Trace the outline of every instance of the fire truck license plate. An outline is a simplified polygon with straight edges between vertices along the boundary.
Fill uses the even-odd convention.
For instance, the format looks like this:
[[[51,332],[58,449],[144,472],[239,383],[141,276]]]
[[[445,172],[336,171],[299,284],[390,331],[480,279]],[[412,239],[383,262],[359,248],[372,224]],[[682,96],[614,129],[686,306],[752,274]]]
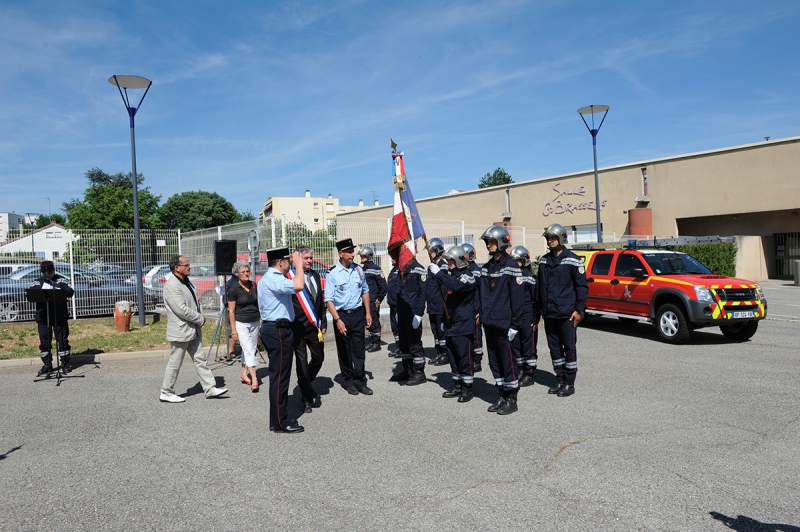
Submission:
[[[734,319],[739,318],[753,318],[754,316],[754,312],[752,311],[736,311],[738,312],[733,312],[733,317]]]

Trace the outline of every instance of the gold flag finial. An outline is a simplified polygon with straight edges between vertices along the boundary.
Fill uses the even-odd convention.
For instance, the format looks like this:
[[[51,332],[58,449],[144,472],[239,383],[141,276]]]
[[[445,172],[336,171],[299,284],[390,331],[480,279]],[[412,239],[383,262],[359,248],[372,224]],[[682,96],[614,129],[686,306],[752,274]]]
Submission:
[[[393,140],[393,139],[390,138],[391,145],[392,149],[396,151],[397,145]]]

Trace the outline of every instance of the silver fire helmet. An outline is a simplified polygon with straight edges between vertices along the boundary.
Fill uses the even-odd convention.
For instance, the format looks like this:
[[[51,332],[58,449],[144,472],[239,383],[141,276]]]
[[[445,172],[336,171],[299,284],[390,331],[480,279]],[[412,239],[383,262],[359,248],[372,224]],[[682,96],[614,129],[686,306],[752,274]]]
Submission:
[[[498,250],[500,251],[504,251],[510,246],[510,235],[505,227],[493,225],[487,229],[481,236],[481,240],[487,241],[491,239],[497,240]]]
[[[526,267],[530,265],[531,261],[530,254],[529,250],[523,246],[519,245],[511,249],[510,253],[510,257],[515,260],[522,260],[522,267]]]
[[[441,257],[446,260],[450,259],[454,261],[457,269],[462,269],[468,267],[469,263],[468,254],[461,246],[457,245],[453,245],[447,249]]]
[[[568,234],[566,230],[562,225],[558,224],[551,224],[545,231],[542,236],[546,238],[549,236],[556,236],[559,240],[560,245],[566,245],[567,243]]]
[[[359,256],[366,257],[368,260],[373,261],[374,259],[374,252],[372,248],[368,246],[362,246],[358,253]]]

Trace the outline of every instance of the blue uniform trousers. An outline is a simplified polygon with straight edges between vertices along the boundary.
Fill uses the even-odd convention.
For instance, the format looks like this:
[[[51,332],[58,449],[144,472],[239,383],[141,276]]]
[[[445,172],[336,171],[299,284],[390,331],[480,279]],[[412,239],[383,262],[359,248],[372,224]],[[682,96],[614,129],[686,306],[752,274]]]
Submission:
[[[351,385],[366,387],[365,366],[365,338],[366,318],[363,306],[351,313],[342,310],[338,311],[339,317],[346,328],[346,335],[340,334],[338,327],[334,327],[337,351],[343,387],[346,388]]]
[[[486,336],[486,340],[485,344],[487,349],[490,368],[497,385],[507,391],[515,391],[519,389],[518,379],[519,373],[517,362],[519,355],[516,342],[508,342],[508,330],[488,325],[484,325],[484,331]]]
[[[370,300],[370,309],[372,318],[373,318],[371,326],[368,328],[369,334],[369,343],[376,343],[380,344],[381,336],[381,326],[379,314],[379,309],[374,301]]]
[[[392,305],[389,306],[390,312],[390,324],[391,328],[394,338],[396,344],[399,344],[398,323],[397,314],[397,307]],[[399,345],[395,347],[399,349]]]
[[[463,384],[471,386],[473,382],[472,349],[473,335],[465,335],[463,336],[447,336],[446,341],[447,353],[451,368],[453,381],[457,384]]]
[[[556,376],[568,384],[574,384],[577,372],[577,355],[576,351],[577,333],[572,321],[567,318],[545,318],[544,321],[547,340]]]
[[[535,332],[531,324],[525,324],[518,332],[513,342],[517,344],[517,348],[519,352],[519,357],[517,363],[521,373],[526,374],[533,375],[536,369],[538,361],[537,347],[538,339],[538,327]]]
[[[288,408],[288,393],[291,375],[294,338],[290,326],[278,327],[275,322],[261,322],[260,337],[267,350],[269,362],[269,392],[270,414],[270,426],[278,429],[282,429],[289,425]]]
[[[445,334],[442,325],[444,322],[444,316],[441,314],[429,314],[429,317],[431,329],[434,339],[435,347],[437,354],[443,354],[446,350],[446,345]]]
[[[418,328],[414,329],[412,325],[413,313],[404,311],[402,307],[398,307],[398,320],[399,348],[402,354],[404,360],[404,367],[408,370],[410,366],[405,362],[409,360],[412,362],[411,366],[418,369],[424,369],[425,365],[424,351],[421,343],[422,333],[422,323]]]

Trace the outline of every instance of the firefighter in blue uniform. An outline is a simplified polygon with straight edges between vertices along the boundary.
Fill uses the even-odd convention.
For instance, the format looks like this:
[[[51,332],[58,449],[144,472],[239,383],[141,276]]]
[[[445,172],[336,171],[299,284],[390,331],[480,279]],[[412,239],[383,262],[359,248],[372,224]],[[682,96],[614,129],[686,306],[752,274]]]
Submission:
[[[54,332],[61,368],[61,372],[65,374],[71,370],[70,360],[71,348],[69,342],[68,310],[67,303],[51,303],[37,302],[35,316],[40,342],[40,356],[43,366],[38,372],[37,376],[49,377],[53,369],[52,364],[52,338]],[[52,261],[47,260],[40,263],[41,276],[29,288],[48,290],[52,289],[62,291],[68,299],[74,296],[74,289],[70,286],[66,278],[55,272],[55,267]]]
[[[363,269],[353,263],[355,252],[352,238],[337,241],[336,245],[339,255],[339,261],[326,276],[325,298],[328,310],[333,318],[337,351],[342,379],[342,385],[350,395],[372,395],[373,391],[366,384],[364,330],[372,325],[372,315],[369,308],[369,290]]]
[[[366,352],[375,352],[380,350],[381,334],[381,325],[379,315],[380,306],[387,294],[387,284],[382,270],[374,261],[374,252],[372,248],[368,246],[362,246],[358,253],[361,259],[361,263],[365,276],[369,290],[369,301],[370,313],[373,318],[371,326],[368,327],[369,335],[367,342]]]
[[[451,246],[442,256],[448,265],[448,270],[443,270],[434,264],[429,265],[429,270],[434,277],[441,282],[447,294],[445,303],[449,316],[445,323],[446,346],[454,383],[454,389],[443,392],[442,397],[449,398],[459,397],[459,402],[467,402],[473,398],[473,390],[472,343],[474,339],[476,324],[475,316],[480,313],[476,310],[475,287],[476,281],[469,268],[468,255],[461,246]]]
[[[406,385],[417,385],[426,382],[424,350],[422,346],[422,319],[425,309],[427,290],[427,283],[432,281],[427,278],[427,272],[416,259],[412,259],[403,270],[397,299],[398,332],[399,336],[399,349],[402,359],[403,371],[399,374],[392,377],[391,381],[406,381]]]
[[[429,315],[430,325],[434,340],[437,355],[432,361],[432,365],[439,366],[447,364],[448,360],[446,352],[446,343],[443,326],[444,316],[444,297],[442,288],[439,282],[432,278],[427,286],[427,311]],[[441,258],[444,251],[444,246],[442,241],[438,238],[432,238],[429,242],[429,254],[431,263],[436,265],[441,269],[446,269],[448,264]]]
[[[574,385],[577,372],[576,331],[584,313],[588,290],[584,264],[574,253],[565,247],[568,235],[564,227],[558,224],[551,224],[542,235],[546,238],[549,251],[539,259],[538,286],[540,306],[545,328],[547,340],[557,379],[557,383],[547,392],[564,398],[575,393]]]
[[[478,317],[476,315],[476,330],[473,345],[473,370],[475,374],[482,370],[483,347],[482,332]],[[480,281],[481,266],[476,263],[476,251],[473,245],[469,243],[464,243],[460,246],[468,255],[469,264],[468,269],[472,272],[473,276],[476,280],[476,291],[478,290],[480,285]],[[476,298],[479,297],[476,292]]]
[[[480,318],[486,337],[486,345],[491,370],[497,386],[499,394],[497,401],[489,407],[487,411],[505,415],[518,411],[517,400],[519,370],[516,363],[519,356],[515,351],[516,345],[513,341],[522,326],[522,319],[524,300],[521,269],[506,252],[510,244],[509,232],[503,226],[491,226],[480,236],[485,242],[491,259],[482,266],[479,291],[480,299]]]
[[[391,258],[392,267],[387,277],[386,296],[386,301],[389,306],[390,322],[391,329],[394,337],[395,345],[395,351],[389,351],[390,356],[400,356],[398,327],[397,318],[397,298],[400,287],[400,273],[395,259]]]
[[[510,252],[510,257],[515,260],[522,270],[522,284],[525,296],[523,308],[522,325],[515,339],[520,357],[517,362],[520,369],[521,377],[519,381],[520,388],[535,384],[534,376],[538,360],[537,352],[538,334],[538,323],[540,319],[536,281],[531,269],[530,252],[523,246],[516,246]]]
[[[268,270],[259,282],[257,291],[259,312],[261,320],[260,337],[266,348],[269,360],[269,382],[270,430],[279,433],[301,433],[305,428],[288,418],[288,392],[291,375],[294,339],[291,324],[295,317],[292,299],[297,292],[303,291],[305,281],[301,256],[297,253],[291,255],[287,247],[267,249]],[[297,272],[293,280],[285,277],[293,263]]]

